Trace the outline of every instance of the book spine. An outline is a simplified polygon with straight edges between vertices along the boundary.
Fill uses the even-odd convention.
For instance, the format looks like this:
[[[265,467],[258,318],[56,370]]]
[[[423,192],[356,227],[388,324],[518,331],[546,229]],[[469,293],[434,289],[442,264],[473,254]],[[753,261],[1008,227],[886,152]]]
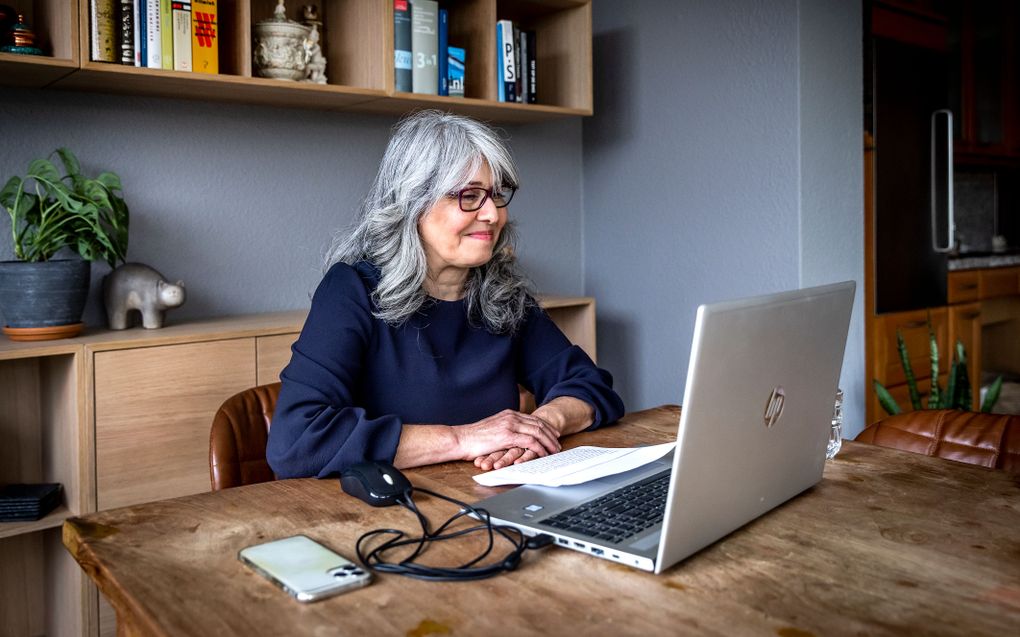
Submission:
[[[161,44],[161,53],[162,69],[171,70],[174,68],[173,57],[173,30],[171,0],[160,0],[160,22]]]
[[[466,53],[465,49],[452,46],[448,46],[448,61],[449,95],[452,97],[465,97],[465,69]]]
[[[440,8],[438,14],[439,18],[438,37],[438,94],[444,96],[449,96],[448,79],[448,10],[444,8]]]
[[[515,94],[517,103],[521,103],[523,100],[522,70],[521,30],[514,24],[513,31],[515,74]]]
[[[438,95],[438,89],[438,2],[434,0],[411,0],[412,43],[413,66],[412,75],[412,91],[416,93]]]
[[[501,28],[501,44],[502,66],[501,73],[497,78],[502,78],[504,102],[516,102],[516,79],[517,75],[515,61],[515,45],[513,35],[513,26],[510,20],[501,20],[498,24]]]
[[[146,68],[148,59],[148,39],[147,35],[148,25],[148,0],[138,0],[138,5],[139,11],[136,13],[138,26],[137,30],[138,40],[135,45],[139,55],[136,56],[137,66]]]
[[[503,40],[503,31],[501,23],[497,22],[496,31],[496,55],[497,73],[496,77],[497,89],[497,97],[498,101],[502,102],[506,101],[505,89],[505,85],[503,81],[504,69]]]
[[[518,101],[524,103],[528,102],[527,97],[528,84],[526,74],[526,70],[528,66],[528,59],[529,51],[527,45],[526,31],[518,30],[517,37],[519,55],[518,94]]]
[[[527,95],[529,103],[537,103],[537,62],[536,35],[535,31],[526,31],[526,37],[528,52],[528,65],[527,69],[528,89]]]
[[[408,0],[394,0],[394,51],[395,91],[412,92],[412,69],[411,18]]]
[[[144,0],[132,0],[133,16],[133,34],[134,56],[134,64],[137,68],[143,66],[143,60],[142,43],[144,39],[144,15],[143,10],[144,4]]]
[[[173,27],[172,39],[174,70],[183,71],[192,71],[192,29],[191,0],[173,0],[171,7],[172,11]]]
[[[147,54],[146,67],[151,68],[162,68],[162,52],[161,27],[160,13],[159,8],[160,0],[146,0],[146,48]]]
[[[119,4],[120,8],[118,17],[120,62],[125,65],[135,65],[134,36],[134,7],[133,0],[120,0]]]
[[[95,61],[108,62],[116,62],[118,58],[115,48],[115,15],[114,0],[90,0],[90,33],[91,59]]]
[[[217,0],[192,0],[192,67],[194,71],[212,74],[217,74],[219,70],[218,63],[218,47],[219,43],[218,30]]]

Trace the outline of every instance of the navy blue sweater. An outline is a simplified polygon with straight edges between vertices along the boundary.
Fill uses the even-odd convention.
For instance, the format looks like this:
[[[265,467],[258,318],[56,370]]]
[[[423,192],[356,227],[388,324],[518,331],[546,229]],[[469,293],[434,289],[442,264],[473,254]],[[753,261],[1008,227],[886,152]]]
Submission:
[[[508,408],[519,409],[518,383],[534,393],[538,405],[563,395],[587,401],[595,410],[593,428],[616,421],[624,412],[623,402],[613,390],[611,374],[598,368],[580,348],[571,344],[541,308],[531,308],[522,327],[513,335],[495,335],[469,323],[464,301],[433,301],[398,328],[374,317],[370,295],[378,281],[378,270],[363,262],[354,267],[340,263],[331,268],[316,290],[306,322],[292,349],[292,359],[281,374],[282,386],[272,423],[267,449],[268,462],[279,478],[336,475],[349,465],[366,460],[393,461],[403,424],[470,424]]]

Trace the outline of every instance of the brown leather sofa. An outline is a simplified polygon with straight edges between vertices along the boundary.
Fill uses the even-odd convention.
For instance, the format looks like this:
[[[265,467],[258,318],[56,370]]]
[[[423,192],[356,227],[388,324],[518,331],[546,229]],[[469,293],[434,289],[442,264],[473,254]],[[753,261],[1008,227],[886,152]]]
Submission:
[[[857,441],[1016,473],[1020,473],[1020,416],[992,414],[954,410],[920,410],[888,417],[869,426],[856,437]]]

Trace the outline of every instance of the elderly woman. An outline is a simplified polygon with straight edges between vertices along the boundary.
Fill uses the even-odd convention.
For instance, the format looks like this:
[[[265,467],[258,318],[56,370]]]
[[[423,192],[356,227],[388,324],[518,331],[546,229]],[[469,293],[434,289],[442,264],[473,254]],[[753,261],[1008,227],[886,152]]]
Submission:
[[[279,477],[332,476],[355,462],[382,459],[402,468],[454,460],[472,461],[484,471],[558,452],[560,436],[611,423],[623,415],[623,403],[612,389],[612,376],[597,367],[581,349],[572,345],[533,299],[514,259],[515,233],[506,209],[518,185],[518,171],[504,143],[491,129],[469,118],[425,110],[402,121],[395,129],[356,228],[334,244],[327,261],[328,270],[313,297],[310,312],[285,370],[267,447],[268,462]],[[520,413],[518,383],[533,393],[539,406],[532,414]]]

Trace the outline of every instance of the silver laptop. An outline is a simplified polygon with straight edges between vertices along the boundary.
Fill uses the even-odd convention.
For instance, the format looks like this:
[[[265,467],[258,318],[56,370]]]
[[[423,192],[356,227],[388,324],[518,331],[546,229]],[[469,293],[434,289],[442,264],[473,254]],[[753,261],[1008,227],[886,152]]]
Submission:
[[[659,573],[821,481],[834,403],[850,320],[855,282],[848,282],[698,307],[676,447],[668,457],[633,470],[574,486],[559,487],[521,486],[478,502],[496,522],[518,527],[528,535],[551,534],[559,545],[638,568]]]

